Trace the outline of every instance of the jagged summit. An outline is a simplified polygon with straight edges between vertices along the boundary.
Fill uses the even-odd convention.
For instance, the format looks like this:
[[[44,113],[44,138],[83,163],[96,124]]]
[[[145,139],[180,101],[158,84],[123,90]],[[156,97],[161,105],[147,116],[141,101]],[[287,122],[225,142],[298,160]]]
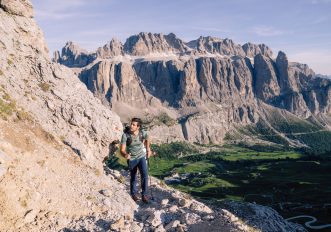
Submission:
[[[96,52],[96,56],[99,58],[107,59],[115,56],[124,56],[123,45],[118,39],[114,38],[106,44],[102,47],[99,47]]]
[[[173,33],[166,35],[159,33],[142,32],[138,34],[130,36],[123,45],[119,40],[113,39],[106,44],[90,54],[78,46],[71,42],[67,42],[63,49],[61,55],[57,50],[54,54],[54,61],[58,62],[67,66],[83,67],[87,60],[93,61],[94,57],[105,59],[109,59],[114,57],[127,55],[141,57],[158,54],[169,54],[181,56],[202,56],[208,54],[226,56],[238,56],[243,57],[247,56],[252,58],[256,55],[261,53],[266,56],[272,57],[272,52],[270,48],[264,44],[257,44],[247,43],[242,46],[227,38],[223,39],[209,36],[205,37],[201,36],[197,39],[189,42],[185,42],[179,38]]]
[[[232,55],[237,56],[245,56],[245,54],[243,50],[240,45],[236,44],[230,39],[221,39],[213,37],[207,36],[209,37],[201,37],[196,40],[190,41],[188,44],[190,47],[195,49],[199,52],[203,53],[207,52],[213,54],[227,55],[230,56]]]
[[[258,44],[258,45],[248,42],[250,43],[245,43],[242,47],[244,51],[248,57],[253,57],[257,55],[258,54],[262,54],[262,55],[271,57],[273,56],[273,52],[272,51],[267,45],[263,44]]]
[[[78,45],[71,41],[68,41],[62,49],[61,56],[58,50],[54,52],[53,61],[59,63],[60,63],[69,67],[81,67],[85,66],[90,63],[95,59],[95,54],[90,54],[87,50],[83,49]]]
[[[182,53],[188,50],[188,49],[184,42],[178,38],[177,38],[175,34],[171,33],[167,35],[157,34],[142,32],[137,35],[132,36],[127,39],[124,45],[124,49],[125,53],[132,55],[138,56],[142,56],[147,55],[151,53]]]

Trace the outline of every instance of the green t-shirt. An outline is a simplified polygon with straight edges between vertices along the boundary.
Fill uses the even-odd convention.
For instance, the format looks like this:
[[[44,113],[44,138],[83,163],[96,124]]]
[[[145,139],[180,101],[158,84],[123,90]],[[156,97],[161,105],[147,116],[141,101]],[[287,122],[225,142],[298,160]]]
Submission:
[[[128,153],[131,153],[131,160],[135,159],[140,158],[146,155],[146,152],[145,147],[143,143],[140,139],[140,134],[141,132],[140,132],[136,135],[131,134],[132,142],[130,145],[126,146],[126,149]],[[122,136],[121,140],[121,144],[126,144],[128,138],[126,133],[125,132]],[[148,135],[147,131],[142,131],[142,135],[142,136],[144,140],[148,139]]]

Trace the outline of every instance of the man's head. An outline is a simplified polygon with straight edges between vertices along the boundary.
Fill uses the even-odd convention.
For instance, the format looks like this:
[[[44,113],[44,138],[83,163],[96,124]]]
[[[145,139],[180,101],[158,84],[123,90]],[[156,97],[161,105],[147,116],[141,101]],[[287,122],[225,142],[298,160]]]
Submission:
[[[139,118],[132,118],[130,126],[130,130],[132,134],[133,133],[139,130],[142,123],[142,120]]]

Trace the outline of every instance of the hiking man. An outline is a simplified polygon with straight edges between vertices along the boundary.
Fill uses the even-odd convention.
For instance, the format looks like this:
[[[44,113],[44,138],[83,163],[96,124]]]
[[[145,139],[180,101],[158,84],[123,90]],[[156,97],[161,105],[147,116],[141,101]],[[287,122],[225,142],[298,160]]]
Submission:
[[[130,193],[133,200],[136,201],[138,200],[137,191],[137,170],[139,169],[140,174],[141,178],[141,185],[142,191],[141,193],[143,202],[148,203],[149,199],[148,194],[148,170],[146,157],[149,158],[152,154],[150,147],[150,143],[148,135],[146,131],[141,130],[141,126],[142,122],[140,118],[133,118],[130,124],[130,128],[123,133],[121,141],[121,145],[120,149],[122,156],[127,159],[128,165],[130,172]]]

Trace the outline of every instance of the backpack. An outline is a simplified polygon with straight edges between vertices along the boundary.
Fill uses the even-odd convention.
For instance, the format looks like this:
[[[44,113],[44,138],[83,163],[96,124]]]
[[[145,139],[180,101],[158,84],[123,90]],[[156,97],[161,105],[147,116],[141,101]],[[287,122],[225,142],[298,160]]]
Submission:
[[[124,129],[124,132],[127,138],[126,142],[126,146],[132,145],[131,144],[133,140],[132,137],[132,134],[130,132],[130,126],[126,126]],[[144,139],[143,138],[143,131],[141,128],[139,131],[139,139],[142,143]]]

